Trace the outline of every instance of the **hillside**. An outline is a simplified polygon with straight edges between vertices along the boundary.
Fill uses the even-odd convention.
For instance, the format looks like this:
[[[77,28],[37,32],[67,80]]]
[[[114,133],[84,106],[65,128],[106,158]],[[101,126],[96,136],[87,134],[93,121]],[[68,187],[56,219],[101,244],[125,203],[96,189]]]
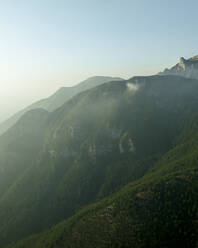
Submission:
[[[95,87],[99,85],[107,82],[119,80],[118,81],[124,80],[120,78],[108,77],[100,76],[96,76],[94,77],[88,78],[88,79],[72,87],[65,87],[61,88],[51,96],[45,99],[43,99],[35,103],[34,103],[21,111],[20,111],[2,123],[0,123],[0,135],[4,133],[11,127],[28,111],[32,109],[42,108],[50,112],[51,112],[58,108],[62,105],[68,100],[72,98],[75,95],[81,92]]]
[[[37,159],[39,153],[42,146],[44,136],[44,132],[47,121],[48,115],[48,111],[41,109],[32,110],[23,115],[20,120],[6,133],[1,136],[0,141],[0,197],[23,173],[26,169],[32,165]]]
[[[198,226],[197,222],[198,204],[198,194],[197,196],[198,185],[197,181],[198,177],[198,153],[197,138],[198,132],[194,130],[197,136],[189,140],[191,141],[177,146],[166,154],[155,164],[155,168],[148,172],[146,176],[139,180],[129,184],[116,194],[86,208],[79,212],[71,218],[60,223],[52,228],[38,235],[32,236],[14,245],[11,245],[7,248],[63,248],[84,248],[127,247],[145,248],[150,247],[155,248],[160,247],[164,248],[173,247],[192,248],[198,246]]]
[[[39,155],[32,153],[32,164],[23,170],[20,176],[14,179],[11,185],[0,198],[0,241],[2,247],[9,243],[43,231],[68,217],[75,216],[70,219],[38,237],[30,238],[27,242],[33,242],[33,247],[37,247],[33,240],[38,240],[38,247],[92,247],[93,243],[100,247],[160,247],[170,247],[165,243],[165,237],[172,226],[169,242],[178,242],[183,234],[187,235],[182,239],[183,245],[189,237],[195,242],[188,232],[195,236],[195,231],[182,224],[189,217],[189,225],[196,222],[197,205],[196,190],[196,152],[198,92],[198,81],[177,76],[158,76],[134,77],[126,81],[108,83],[78,94],[54,112],[47,114],[44,121],[45,127],[41,132],[42,142]],[[78,211],[89,204],[100,201],[79,213]],[[12,136],[11,129],[4,135],[8,137]],[[31,139],[32,133],[26,133],[26,139]],[[11,161],[9,166],[19,166]],[[24,243],[24,247],[30,247],[29,243]],[[8,153],[4,159],[10,158]],[[176,213],[179,205],[181,210]]]

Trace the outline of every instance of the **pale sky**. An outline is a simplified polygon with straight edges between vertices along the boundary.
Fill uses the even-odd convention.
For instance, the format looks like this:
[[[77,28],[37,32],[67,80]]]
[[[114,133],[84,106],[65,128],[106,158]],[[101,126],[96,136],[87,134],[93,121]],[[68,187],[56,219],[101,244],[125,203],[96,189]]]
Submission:
[[[98,75],[117,76],[127,78],[137,75],[145,75],[154,74],[177,63],[178,58],[182,56],[187,58],[198,54],[197,12],[198,6],[198,1],[194,0],[165,0],[67,0],[0,0],[0,121],[22,108],[37,100],[48,96],[63,86],[71,86],[91,76]]]

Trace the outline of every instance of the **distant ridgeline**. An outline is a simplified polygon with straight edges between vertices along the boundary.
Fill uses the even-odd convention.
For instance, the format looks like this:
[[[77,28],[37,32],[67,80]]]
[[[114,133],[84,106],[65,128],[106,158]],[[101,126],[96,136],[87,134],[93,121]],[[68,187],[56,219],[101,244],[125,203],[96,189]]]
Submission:
[[[4,133],[18,121],[22,115],[26,113],[28,111],[34,109],[41,108],[51,112],[63,105],[64,103],[70,99],[75,95],[81,92],[92,88],[107,82],[114,81],[120,81],[124,79],[114,77],[94,76],[96,77],[91,77],[84,81],[72,87],[63,87],[61,88],[51,96],[47,98],[34,103],[26,108],[18,112],[5,121],[1,123],[0,124],[0,135]]]
[[[198,247],[198,102],[198,81],[195,77],[189,78],[190,67],[195,76],[197,57],[187,60],[181,59],[180,63],[171,69],[157,75],[151,76],[134,77],[128,80],[115,80],[99,84],[92,88],[82,90],[54,110],[46,111],[41,108],[28,111],[7,131],[0,138],[0,248],[150,248],[167,248],[171,247],[190,248]]]

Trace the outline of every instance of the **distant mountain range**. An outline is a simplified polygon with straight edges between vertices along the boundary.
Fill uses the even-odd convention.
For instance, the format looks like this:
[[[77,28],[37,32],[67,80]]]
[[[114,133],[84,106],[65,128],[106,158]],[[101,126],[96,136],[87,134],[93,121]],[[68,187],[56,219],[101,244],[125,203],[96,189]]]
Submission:
[[[48,111],[41,108],[28,111],[10,128],[0,138],[0,247],[5,248],[129,248],[155,248],[184,247],[193,248],[198,246],[198,111],[198,80],[187,76],[163,74],[161,75],[133,77],[128,80],[114,80],[106,83],[102,83],[87,90],[82,90],[60,106],[60,101],[54,109],[48,105]]]
[[[89,78],[86,80],[72,87],[63,87],[61,88],[51,96],[47,98],[34,103],[22,110],[18,112],[6,120],[0,123],[0,135],[6,131],[17,122],[24,113],[32,109],[41,108],[51,112],[63,105],[67,101],[77,94],[83,91],[90,89],[107,82],[114,81],[121,81],[124,79],[117,77],[94,76]],[[181,56],[179,63],[174,66],[170,69],[166,69],[162,72],[159,73],[159,75],[172,75],[185,76],[183,77],[198,79],[198,55],[186,60]]]
[[[6,131],[18,121],[23,114],[32,109],[41,108],[51,112],[58,108],[62,105],[68,100],[72,98],[75,95],[81,92],[97,86],[110,81],[118,81],[123,80],[123,79],[115,77],[96,76],[94,77],[88,78],[88,79],[72,87],[65,87],[61,88],[51,96],[49,98],[43,99],[39,101],[34,103],[21,111],[18,112],[14,115],[5,121],[1,123],[0,124],[0,135]]]

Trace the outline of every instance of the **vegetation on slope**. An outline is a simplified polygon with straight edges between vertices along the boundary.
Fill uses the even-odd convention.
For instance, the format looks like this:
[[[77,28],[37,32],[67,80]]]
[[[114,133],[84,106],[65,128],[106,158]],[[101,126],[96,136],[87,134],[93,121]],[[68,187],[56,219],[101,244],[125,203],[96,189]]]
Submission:
[[[31,165],[0,198],[0,236],[1,246],[42,231],[73,215],[70,219],[38,237],[28,239],[29,244],[23,243],[28,248],[33,241],[33,246],[46,247],[93,247],[93,243],[100,247],[155,247],[166,247],[165,238],[168,234],[168,230],[175,225],[175,229],[170,232],[170,242],[176,242],[187,231],[186,238],[183,243],[190,237],[186,227],[176,220],[186,221],[188,216],[190,221],[195,217],[187,203],[196,205],[196,183],[196,170],[191,170],[192,165],[196,167],[196,151],[191,144],[195,144],[195,137],[197,130],[197,105],[198,81],[175,76],[152,76],[150,77],[135,77],[128,81],[109,83],[82,93],[73,98],[59,109],[48,115],[43,135],[42,148],[36,162]],[[107,199],[96,204],[75,215],[81,208],[91,203],[98,201],[106,196]],[[184,175],[180,167],[181,151],[184,155]],[[160,219],[160,214],[166,223],[164,228]],[[181,235],[175,231],[182,227]],[[180,205],[182,212],[175,213]],[[122,188],[118,194],[110,196]],[[185,187],[187,193],[181,195]],[[190,162],[189,172],[186,171]],[[188,193],[191,198],[188,203]],[[181,218],[183,212],[185,219]],[[181,204],[186,200],[186,205]]]
[[[161,160],[156,165],[155,169],[143,178],[139,180],[129,184],[116,194],[84,209],[71,218],[40,234],[28,238],[14,245],[10,245],[9,248],[56,248],[63,247],[67,248],[116,247],[146,247],[160,247],[164,248],[177,246],[182,247],[197,247],[198,243],[198,226],[197,222],[198,214],[198,179],[198,145],[194,146],[193,142],[197,142],[197,137],[191,140],[192,147],[185,143],[176,147],[163,156]],[[182,151],[185,146],[191,148],[184,152]]]

